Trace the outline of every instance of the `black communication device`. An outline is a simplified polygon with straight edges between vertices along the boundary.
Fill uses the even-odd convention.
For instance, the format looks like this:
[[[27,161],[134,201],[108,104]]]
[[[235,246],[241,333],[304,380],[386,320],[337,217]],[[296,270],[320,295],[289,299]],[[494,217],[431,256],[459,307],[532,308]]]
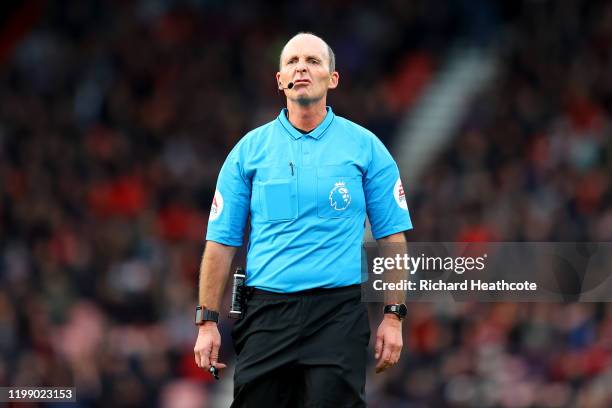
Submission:
[[[238,267],[235,272],[233,276],[232,296],[231,305],[229,313],[229,318],[236,319],[242,318],[246,305],[246,292],[247,292],[245,284],[246,277],[246,273],[242,267]]]

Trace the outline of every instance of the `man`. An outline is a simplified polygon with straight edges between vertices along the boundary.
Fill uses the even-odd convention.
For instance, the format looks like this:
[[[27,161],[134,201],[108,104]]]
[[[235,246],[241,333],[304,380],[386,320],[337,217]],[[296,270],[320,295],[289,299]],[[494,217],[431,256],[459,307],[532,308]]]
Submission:
[[[245,284],[255,289],[247,305],[245,315],[235,326],[232,333],[237,353],[233,407],[359,407],[364,406],[366,353],[370,332],[366,306],[360,301],[361,249],[367,212],[374,236],[379,243],[404,242],[403,231],[412,228],[396,164],[382,143],[369,131],[335,114],[326,104],[327,90],[337,88],[339,80],[332,50],[323,40],[313,34],[299,33],[286,44],[280,56],[280,70],[276,75],[278,88],[286,93],[287,105],[277,119],[248,133],[229,154],[220,172],[207,231],[207,242],[200,273],[199,301],[201,309],[213,311],[202,319],[194,351],[197,365],[205,369],[226,367],[218,359],[220,335],[215,322],[236,247],[241,246],[246,220],[250,214],[250,228]],[[401,318],[405,316],[405,305],[388,307],[378,328],[375,348],[376,372],[382,371],[398,362],[402,346]]]

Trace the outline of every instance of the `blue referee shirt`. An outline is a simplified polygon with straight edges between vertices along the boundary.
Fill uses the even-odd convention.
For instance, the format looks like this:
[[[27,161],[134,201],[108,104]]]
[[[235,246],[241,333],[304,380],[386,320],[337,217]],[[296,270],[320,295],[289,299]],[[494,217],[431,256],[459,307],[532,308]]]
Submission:
[[[331,108],[327,106],[327,114],[322,123],[308,134],[303,134],[291,125],[283,108],[277,119],[250,132],[242,138],[229,154],[220,172],[209,220],[206,239],[231,246],[241,246],[247,219],[250,214],[250,231],[247,260],[247,285],[274,292],[293,292],[319,287],[326,288],[346,286],[361,283],[361,249],[367,212],[374,238],[377,239],[412,228],[411,222],[397,165],[385,147],[375,135],[361,126],[334,114]]]

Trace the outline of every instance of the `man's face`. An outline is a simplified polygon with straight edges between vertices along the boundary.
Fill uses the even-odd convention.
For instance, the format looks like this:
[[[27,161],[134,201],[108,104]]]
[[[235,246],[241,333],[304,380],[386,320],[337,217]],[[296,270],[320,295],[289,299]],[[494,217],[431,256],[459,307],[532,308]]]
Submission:
[[[284,88],[292,81],[294,85],[292,89],[284,89],[288,99],[295,101],[303,105],[307,105],[317,102],[326,96],[327,90],[335,88],[338,83],[338,72],[329,73],[329,58],[326,44],[320,39],[312,35],[304,35],[293,38],[285,47],[281,59],[281,70],[276,75],[277,80]]]

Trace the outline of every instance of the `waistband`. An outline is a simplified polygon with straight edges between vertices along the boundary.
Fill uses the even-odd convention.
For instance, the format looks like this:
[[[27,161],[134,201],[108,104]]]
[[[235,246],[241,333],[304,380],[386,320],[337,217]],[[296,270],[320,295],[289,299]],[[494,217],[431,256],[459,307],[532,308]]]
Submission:
[[[296,292],[284,293],[273,292],[251,287],[247,290],[251,292],[250,299],[276,299],[280,300],[285,299],[293,299],[303,297],[324,296],[340,294],[361,294],[361,284],[356,284],[347,286],[330,288],[315,288]]]

